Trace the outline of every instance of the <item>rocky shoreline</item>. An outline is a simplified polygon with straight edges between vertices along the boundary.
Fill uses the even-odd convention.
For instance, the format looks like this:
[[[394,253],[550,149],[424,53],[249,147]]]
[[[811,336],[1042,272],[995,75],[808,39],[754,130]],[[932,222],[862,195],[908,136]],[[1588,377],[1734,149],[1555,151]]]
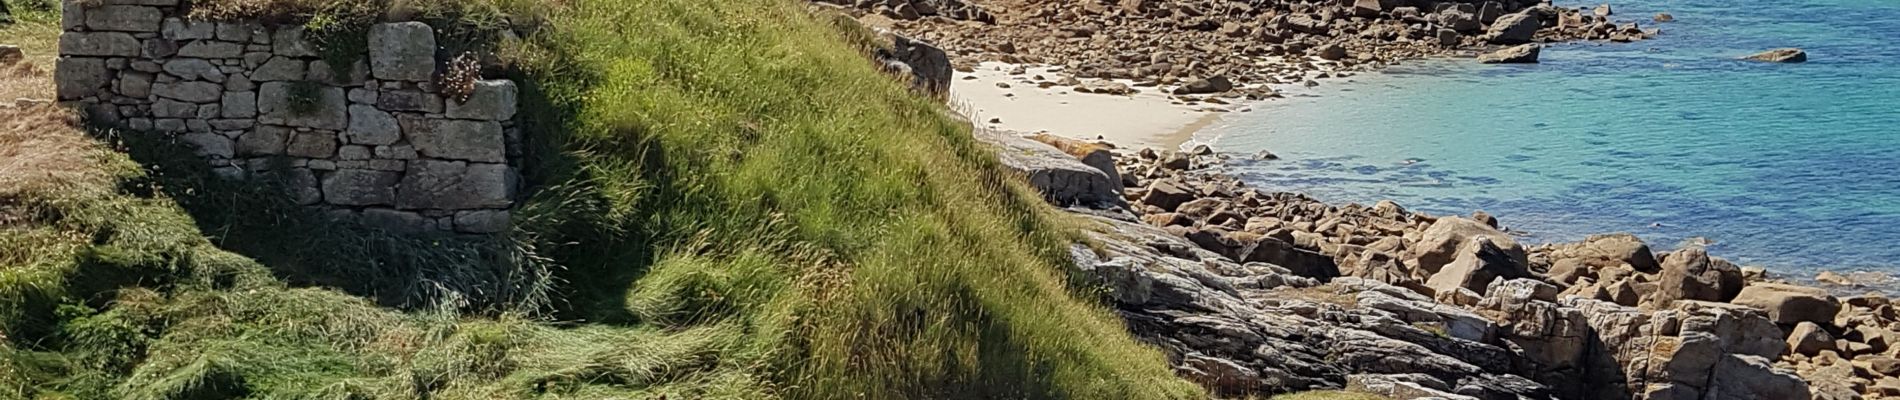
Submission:
[[[1344,77],[1413,59],[1447,56],[1470,57],[1513,46],[1592,40],[1624,42],[1646,39],[1661,32],[1615,14],[1608,5],[1582,9],[1562,8],[1527,0],[1340,0],[1334,1],[1232,0],[813,0],[820,4],[834,4],[868,26],[902,32],[943,48],[956,70],[968,72],[984,61],[1061,67],[1062,74],[1036,79],[1037,86],[1070,88],[1079,93],[1122,95],[1144,90],[1160,90],[1186,103],[1278,97],[1273,85],[1318,85],[1321,79]],[[1521,56],[1508,58],[1518,63],[1535,60]],[[1113,80],[1134,81],[1130,86]]]
[[[1498,399],[1874,399],[1900,396],[1900,317],[1886,296],[1836,297],[1821,289],[1774,280],[1758,269],[1744,269],[1695,247],[1657,254],[1632,234],[1599,235],[1580,242],[1525,246],[1500,230],[1493,216],[1436,216],[1409,211],[1395,203],[1333,205],[1298,194],[1257,190],[1221,172],[1221,157],[1201,148],[1191,152],[1120,151],[1107,144],[988,131],[984,139],[1007,146],[1005,164],[1031,175],[1031,184],[1093,225],[1094,247],[1078,245],[1074,252],[1078,271],[1104,286],[1117,309],[1140,337],[1167,351],[1179,372],[1225,397],[1343,387],[1399,398]],[[1104,182],[1120,182],[1116,191],[1099,191]]]
[[[1122,150],[1109,143],[980,129],[977,137],[998,147],[1001,163],[1022,173],[1047,199],[1089,222],[1091,242],[1074,245],[1075,273],[1098,284],[1138,337],[1166,351],[1179,373],[1226,399],[1339,387],[1396,398],[1493,399],[1900,399],[1900,311],[1883,295],[1836,296],[1823,289],[1773,279],[1760,269],[1740,267],[1694,246],[1660,254],[1632,234],[1597,235],[1580,242],[1525,245],[1503,231],[1491,215],[1437,216],[1407,210],[1397,203],[1332,205],[1303,195],[1259,190],[1221,172],[1223,156],[1201,146],[1190,151]],[[1047,86],[1096,87],[1086,79],[1130,79],[1192,102],[1211,98],[1272,96],[1263,85],[1299,82],[1428,55],[1473,55],[1472,48],[1579,39],[1635,40],[1657,33],[1608,23],[1609,6],[1580,10],[1490,1],[1480,3],[1205,1],[996,1],[1016,6],[1001,14],[957,0],[875,0],[848,4],[867,25],[893,27],[945,45],[952,66],[991,61],[1063,65],[1068,75]],[[1498,61],[1520,62],[1537,48],[1515,47]],[[912,74],[948,78],[950,66]],[[1379,33],[1382,27],[1402,27],[1395,36]]]

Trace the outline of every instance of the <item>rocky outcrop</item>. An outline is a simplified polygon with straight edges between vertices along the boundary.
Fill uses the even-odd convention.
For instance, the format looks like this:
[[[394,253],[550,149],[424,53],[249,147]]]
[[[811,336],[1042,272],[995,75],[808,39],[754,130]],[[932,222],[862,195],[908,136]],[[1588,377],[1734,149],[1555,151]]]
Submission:
[[[1493,52],[1480,55],[1477,60],[1481,63],[1494,64],[1537,63],[1540,52],[1542,47],[1535,44],[1524,44],[1503,49]]]
[[[1005,167],[1023,174],[1031,186],[1037,189],[1051,202],[1062,205],[1106,206],[1117,206],[1123,203],[1120,193],[1121,181],[1112,178],[1101,170],[1086,164],[1055,147],[1027,138],[1015,133],[990,131],[978,133],[978,138],[997,147],[999,159]]]
[[[1745,57],[1746,60],[1781,63],[1801,63],[1807,61],[1807,54],[1803,50],[1795,48],[1780,48],[1766,51]]]
[[[879,36],[889,45],[874,50],[873,56],[889,74],[910,78],[912,89],[939,98],[943,98],[948,95],[952,77],[954,73],[947,55],[944,51],[928,43],[887,31],[879,32]]]
[[[1900,390],[1900,374],[1893,307],[1882,297],[1859,297],[1841,302],[1809,288],[1743,280],[1736,267],[1695,247],[1656,256],[1640,239],[1626,234],[1593,236],[1582,242],[1522,248],[1490,216],[1438,217],[1407,211],[1395,203],[1330,205],[1297,194],[1260,192],[1215,172],[1221,157],[1144,150],[1121,157],[1119,164],[1134,215],[1090,213],[1097,251],[1079,245],[1075,250],[1077,273],[1100,284],[1137,335],[1165,350],[1181,374],[1226,397],[1341,387],[1391,396],[1494,399],[1729,399],[1790,398],[1878,393],[1887,381]],[[1259,257],[1262,248],[1305,256]],[[1334,270],[1319,268],[1316,256],[1329,260]]]

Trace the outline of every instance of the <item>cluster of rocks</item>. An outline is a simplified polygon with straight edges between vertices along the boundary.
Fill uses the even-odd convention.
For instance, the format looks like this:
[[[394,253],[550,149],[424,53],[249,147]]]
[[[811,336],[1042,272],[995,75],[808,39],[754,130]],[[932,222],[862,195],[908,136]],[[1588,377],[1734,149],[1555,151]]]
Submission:
[[[1275,84],[1312,84],[1312,78],[1338,76],[1412,58],[1467,52],[1492,46],[1586,39],[1629,41],[1656,35],[1657,29],[1642,30],[1633,23],[1612,24],[1608,7],[1565,9],[1523,0],[1465,1],[1402,0],[1322,1],[1260,0],[1061,0],[1043,1],[991,0],[992,7],[957,3],[964,7],[987,8],[995,20],[899,13],[888,5],[912,0],[868,0],[850,4],[868,25],[891,27],[943,46],[961,70],[985,61],[1065,66],[1073,78],[1130,79],[1147,84],[1182,88],[1217,77],[1233,82],[1230,89]]]
[[[1839,300],[1824,290],[1769,280],[1763,270],[1740,267],[1693,247],[1659,254],[1631,234],[1598,235],[1577,243],[1521,245],[1489,215],[1435,216],[1409,211],[1394,203],[1331,205],[1298,194],[1262,192],[1215,171],[1224,159],[1208,151],[1116,153],[1112,146],[1055,137],[985,133],[991,142],[1008,142],[1004,164],[1032,175],[1065,176],[1031,181],[1058,203],[1098,223],[1093,233],[1100,250],[1077,246],[1077,268],[1103,285],[1137,334],[1167,351],[1181,373],[1227,396],[1345,387],[1401,398],[1558,399],[1633,398],[1660,399],[1727,399],[1882,398],[1900,394],[1899,313],[1885,297],[1870,295]],[[1105,182],[1119,183],[1113,192],[1099,190]]]
[[[222,174],[236,179],[267,171],[286,178],[299,202],[399,229],[491,233],[507,228],[517,183],[518,131],[512,120],[516,111],[516,85],[506,80],[478,81],[464,100],[444,93],[437,81],[438,59],[434,29],[420,22],[377,24],[368,32],[368,49],[349,65],[331,65],[335,57],[322,57],[300,27],[270,27],[254,22],[191,20],[178,0],[68,1],[65,5],[56,71],[57,92],[60,102],[86,111],[92,121],[154,135],[167,135],[190,144]]]

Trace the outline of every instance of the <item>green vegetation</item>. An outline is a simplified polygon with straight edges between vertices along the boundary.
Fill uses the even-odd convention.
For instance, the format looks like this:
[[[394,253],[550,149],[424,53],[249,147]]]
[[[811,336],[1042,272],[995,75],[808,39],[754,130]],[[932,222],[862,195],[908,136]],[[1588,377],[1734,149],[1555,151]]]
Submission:
[[[0,398],[157,399],[239,398],[338,399],[641,398],[1195,398],[1205,392],[1173,376],[1161,354],[1132,340],[1121,323],[1067,276],[1068,244],[1078,239],[1063,218],[1007,174],[942,105],[913,94],[863,58],[864,33],[813,16],[796,0],[647,0],[388,2],[365,0],[216,0],[198,2],[197,11],[214,18],[261,18],[291,23],[355,21],[361,10],[385,10],[371,20],[433,20],[459,52],[491,50],[504,62],[495,72],[522,82],[531,197],[518,207],[515,232],[490,238],[414,237],[329,220],[294,205],[268,185],[222,181],[170,140],[105,132],[95,134],[127,153],[108,152],[55,122],[0,125],[0,152],[19,147],[5,141],[66,137],[65,152],[0,153],[0,171],[28,158],[44,158],[28,170],[80,165],[82,173],[0,188],[0,250],[0,357]]]

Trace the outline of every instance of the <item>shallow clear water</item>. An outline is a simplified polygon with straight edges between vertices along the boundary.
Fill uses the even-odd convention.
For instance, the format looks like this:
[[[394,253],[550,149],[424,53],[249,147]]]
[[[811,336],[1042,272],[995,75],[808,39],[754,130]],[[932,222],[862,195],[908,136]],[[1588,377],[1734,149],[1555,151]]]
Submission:
[[[1541,65],[1490,66],[1452,60],[1413,62],[1378,73],[1331,81],[1300,96],[1259,106],[1200,136],[1222,151],[1246,155],[1265,148],[1284,157],[1278,162],[1237,162],[1236,173],[1253,184],[1272,190],[1303,191],[1331,201],[1368,203],[1391,198],[1412,209],[1439,214],[1465,214],[1482,208],[1537,242],[1575,240],[1596,232],[1632,232],[1665,250],[1697,236],[1713,241],[1710,251],[1741,263],[1794,273],[1817,267],[1833,269],[1900,269],[1900,0],[1656,1],[1615,2],[1618,17],[1665,31],[1658,39],[1635,43],[1557,45],[1544,50]],[[1751,63],[1736,58],[1775,47],[1801,47],[1810,53],[1806,64]],[[1678,22],[1657,24],[1647,18],[1660,10],[1672,13]]]

